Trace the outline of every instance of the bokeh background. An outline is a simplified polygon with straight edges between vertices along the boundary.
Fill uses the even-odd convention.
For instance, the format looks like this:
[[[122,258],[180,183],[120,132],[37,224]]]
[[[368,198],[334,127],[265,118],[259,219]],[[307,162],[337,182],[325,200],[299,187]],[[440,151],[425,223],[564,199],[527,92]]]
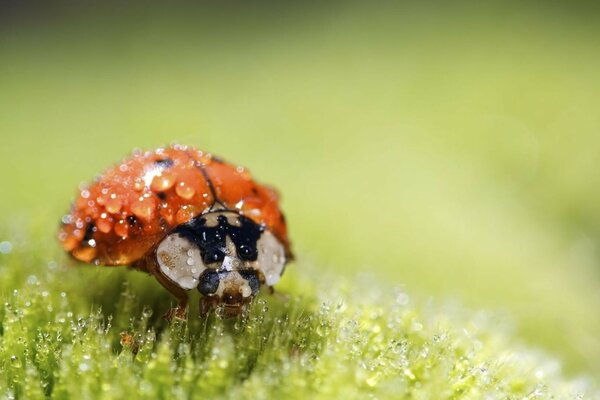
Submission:
[[[84,2],[54,6],[4,2],[0,8],[0,223],[37,225],[53,242],[56,226],[79,185],[136,148],[152,148],[176,142],[198,146],[248,167],[257,178],[280,188],[298,260],[294,268],[309,266],[316,280],[321,270],[348,278],[369,271],[381,285],[397,284],[418,297],[464,303],[468,308],[497,310],[515,323],[519,338],[557,356],[569,375],[600,374],[600,61],[600,11],[593,3],[503,2],[498,4],[357,2],[293,3],[231,1],[208,3],[129,3],[125,8],[114,3]]]

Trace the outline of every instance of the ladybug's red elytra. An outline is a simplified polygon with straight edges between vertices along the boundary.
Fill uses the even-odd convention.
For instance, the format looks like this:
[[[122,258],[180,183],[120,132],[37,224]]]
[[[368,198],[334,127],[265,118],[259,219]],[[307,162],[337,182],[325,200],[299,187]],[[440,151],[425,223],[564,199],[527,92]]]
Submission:
[[[200,150],[182,144],[145,152],[137,152],[103,173],[92,185],[81,188],[69,214],[63,217],[59,237],[62,246],[75,259],[97,265],[111,266],[128,265],[151,274],[171,293],[178,299],[178,306],[168,312],[167,317],[185,318],[187,307],[189,290],[196,289],[201,293],[200,310],[205,313],[218,306],[223,306],[224,315],[233,316],[241,313],[264,284],[270,288],[280,279],[286,264],[292,257],[285,220],[278,203],[278,195],[274,189],[256,182],[245,168],[233,165]]]

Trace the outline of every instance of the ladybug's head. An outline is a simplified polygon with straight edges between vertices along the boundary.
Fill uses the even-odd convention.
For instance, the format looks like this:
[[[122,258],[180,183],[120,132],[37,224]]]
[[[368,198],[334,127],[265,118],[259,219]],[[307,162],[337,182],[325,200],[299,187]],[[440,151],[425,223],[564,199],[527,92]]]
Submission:
[[[286,260],[284,247],[276,237],[263,226],[236,212],[228,210],[219,210],[200,215],[189,222],[181,225],[169,234],[156,248],[156,261],[161,273],[180,287],[187,290],[197,288],[202,295],[210,298],[212,304],[225,306],[227,316],[237,314],[258,294],[261,284],[272,286],[278,281],[283,271]]]

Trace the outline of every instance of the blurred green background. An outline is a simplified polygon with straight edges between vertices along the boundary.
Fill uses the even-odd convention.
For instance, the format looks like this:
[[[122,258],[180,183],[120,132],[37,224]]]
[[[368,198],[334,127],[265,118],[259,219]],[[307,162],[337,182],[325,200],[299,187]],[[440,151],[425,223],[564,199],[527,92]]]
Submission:
[[[176,142],[198,146],[248,167],[258,179],[276,185],[281,192],[298,261],[293,268],[310,265],[345,276],[371,272],[384,284],[402,284],[408,292],[442,301],[453,298],[471,308],[497,309],[515,322],[522,340],[558,355],[570,374],[600,373],[600,174],[596,165],[600,150],[600,14],[592,3],[508,3],[483,5],[423,3],[419,4],[343,2],[294,4],[226,2],[211,5],[130,3],[127,8],[86,2],[60,7],[3,4],[0,20],[0,212],[2,224],[32,224],[43,227],[52,242],[59,217],[66,211],[79,182],[88,180],[135,148],[152,148]]]

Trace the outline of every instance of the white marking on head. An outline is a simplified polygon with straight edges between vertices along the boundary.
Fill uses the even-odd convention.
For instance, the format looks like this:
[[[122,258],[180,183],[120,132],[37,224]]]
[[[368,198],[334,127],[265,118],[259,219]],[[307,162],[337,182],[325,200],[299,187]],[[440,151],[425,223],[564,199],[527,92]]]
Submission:
[[[276,284],[280,279],[286,261],[285,254],[285,250],[283,246],[272,233],[268,231],[264,231],[257,243],[258,256],[257,259],[257,268],[262,271],[265,277],[266,284],[269,286]]]
[[[244,298],[251,296],[252,292],[252,290],[246,280],[240,288],[240,292]]]
[[[226,256],[225,256],[222,264],[220,269],[227,271],[232,271],[234,268],[234,257]]]
[[[237,250],[234,243],[228,235],[226,238],[226,248],[222,249],[225,255],[222,263],[219,270],[223,270],[230,271],[240,269],[242,261],[239,258],[237,254]]]
[[[167,236],[159,245],[156,252],[158,265],[162,273],[179,286],[184,289],[192,289],[198,286],[200,274],[207,268],[203,265],[200,249],[187,239],[183,237],[180,234],[176,233]]]
[[[215,227],[219,225],[219,217],[225,217],[229,225],[234,226],[240,226],[239,215],[238,213],[230,211],[212,211],[201,216],[205,219],[205,226],[210,227]]]

